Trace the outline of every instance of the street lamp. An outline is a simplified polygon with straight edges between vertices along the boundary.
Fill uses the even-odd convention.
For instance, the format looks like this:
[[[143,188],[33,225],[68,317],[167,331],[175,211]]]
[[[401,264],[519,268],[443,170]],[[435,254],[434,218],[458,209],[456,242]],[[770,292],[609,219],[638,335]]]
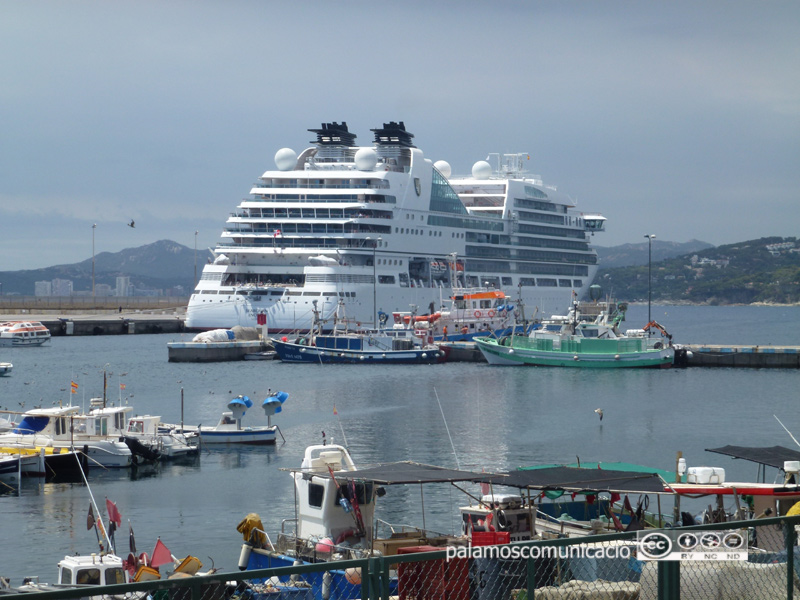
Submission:
[[[92,225],[92,296],[94,300],[95,294],[95,231],[97,226],[95,222]]]
[[[194,233],[194,278],[195,290],[197,286],[197,237],[198,233],[197,229]]]
[[[656,236],[652,234],[648,234],[644,236],[648,241],[648,323],[652,322],[651,321],[651,309],[652,287],[652,279],[651,275],[652,261],[652,241]],[[650,332],[649,328],[647,332]]]

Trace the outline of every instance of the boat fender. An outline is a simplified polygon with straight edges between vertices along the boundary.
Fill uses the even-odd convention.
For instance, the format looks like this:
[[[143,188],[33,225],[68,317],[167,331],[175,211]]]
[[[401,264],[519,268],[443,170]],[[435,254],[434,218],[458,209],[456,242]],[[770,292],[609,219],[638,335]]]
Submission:
[[[509,525],[508,520],[503,510],[497,510],[497,516],[496,520],[497,524],[498,531],[503,531],[507,530]]]
[[[247,569],[251,552],[253,547],[248,543],[243,543],[238,563],[238,567],[240,571],[248,570]]]
[[[474,317],[477,318],[481,318],[482,316],[482,312],[479,310],[475,310],[474,313]]]

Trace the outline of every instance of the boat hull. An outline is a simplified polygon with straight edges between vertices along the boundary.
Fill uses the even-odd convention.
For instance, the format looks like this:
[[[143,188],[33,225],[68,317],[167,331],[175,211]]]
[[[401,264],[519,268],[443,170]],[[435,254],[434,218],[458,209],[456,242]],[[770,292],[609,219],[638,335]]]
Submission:
[[[607,344],[609,350],[603,351],[599,346],[593,351],[582,351],[581,349],[543,350],[528,346],[525,338],[503,338],[499,340],[487,338],[477,338],[475,342],[489,364],[497,365],[518,366],[522,365],[581,368],[666,368],[671,367],[674,359],[674,350],[670,348],[650,349],[627,351],[621,349],[619,345]]]
[[[446,361],[446,355],[443,350],[436,348],[426,348],[415,350],[378,350],[374,351],[362,350],[344,350],[323,348],[274,340],[272,342],[279,357],[283,362],[304,363],[374,364],[434,364]]]
[[[201,444],[224,445],[240,444],[251,445],[267,445],[276,443],[276,427],[270,427],[268,428],[226,432],[214,431],[200,431],[200,436]]]

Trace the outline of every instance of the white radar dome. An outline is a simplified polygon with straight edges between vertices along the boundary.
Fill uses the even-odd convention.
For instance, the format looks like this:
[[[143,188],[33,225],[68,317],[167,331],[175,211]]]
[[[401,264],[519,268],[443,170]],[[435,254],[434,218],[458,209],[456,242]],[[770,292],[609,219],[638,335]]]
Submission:
[[[472,174],[475,179],[487,179],[491,176],[492,172],[492,167],[488,162],[484,161],[478,161],[473,165],[472,170]]]
[[[443,160],[440,160],[436,162],[435,161],[434,166],[445,178],[449,178],[451,174],[451,165],[447,162]]]
[[[274,160],[277,167],[280,171],[287,171],[293,169],[297,161],[297,155],[295,151],[290,148],[283,148],[276,152]]]
[[[376,151],[371,148],[361,148],[356,153],[354,159],[357,169],[363,171],[370,171],[374,169],[377,163],[378,157]]]

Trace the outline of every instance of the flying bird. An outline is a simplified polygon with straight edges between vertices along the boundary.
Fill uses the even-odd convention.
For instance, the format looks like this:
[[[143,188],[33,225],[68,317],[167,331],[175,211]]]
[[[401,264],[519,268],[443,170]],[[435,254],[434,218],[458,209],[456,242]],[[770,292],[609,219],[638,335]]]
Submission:
[[[135,228],[135,221],[132,219],[128,225],[129,227],[134,228]]]
[[[593,411],[598,414],[601,421],[602,421],[603,417],[603,410],[600,408],[598,408]]]

